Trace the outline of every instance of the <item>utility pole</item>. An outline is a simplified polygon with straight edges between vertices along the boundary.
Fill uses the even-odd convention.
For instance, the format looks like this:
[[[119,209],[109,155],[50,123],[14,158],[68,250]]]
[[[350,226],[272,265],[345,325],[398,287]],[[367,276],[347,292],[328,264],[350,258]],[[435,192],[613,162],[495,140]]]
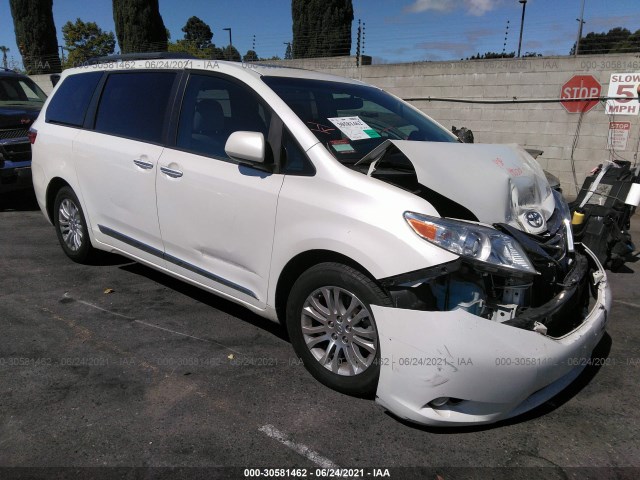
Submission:
[[[582,0],[581,13],[580,18],[576,19],[579,23],[578,35],[577,38],[575,50],[574,54],[577,56],[579,52],[579,48],[580,42],[582,36],[582,32],[584,23],[587,23],[582,19],[584,18],[584,14],[585,0]]]
[[[225,28],[222,30],[228,31],[229,33],[229,45],[232,46],[232,33],[231,28]]]
[[[8,69],[7,58],[7,51],[11,50],[8,47],[4,46],[0,46],[0,51],[2,51],[3,55],[3,65],[4,69]]]
[[[356,66],[358,67],[360,66],[361,56],[361,34],[362,32],[361,21],[359,18],[358,23],[357,36],[356,57]]]
[[[523,7],[522,8],[522,13],[520,31],[520,32],[517,57],[521,57],[521,50],[523,31],[523,27],[524,23],[526,6],[527,0],[519,0],[519,3],[521,3]]]
[[[365,40],[366,26],[365,22],[362,22],[362,33],[361,52],[361,58],[365,53]]]

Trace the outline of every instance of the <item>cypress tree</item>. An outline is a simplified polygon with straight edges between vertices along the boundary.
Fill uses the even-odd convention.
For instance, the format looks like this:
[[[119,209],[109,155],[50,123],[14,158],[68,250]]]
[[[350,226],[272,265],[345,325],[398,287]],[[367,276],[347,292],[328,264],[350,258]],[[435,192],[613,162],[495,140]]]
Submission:
[[[158,0],[113,0],[113,12],[116,34],[121,53],[167,51],[167,32],[160,14]]]
[[[307,58],[333,56],[349,56],[351,49],[351,27],[353,19],[353,9],[352,0],[292,0],[293,40],[293,58]]]
[[[58,46],[52,10],[52,0],[10,0],[10,6],[13,19],[17,45],[23,60],[24,67],[28,74],[42,74],[57,73],[61,71],[60,60],[58,54]]]

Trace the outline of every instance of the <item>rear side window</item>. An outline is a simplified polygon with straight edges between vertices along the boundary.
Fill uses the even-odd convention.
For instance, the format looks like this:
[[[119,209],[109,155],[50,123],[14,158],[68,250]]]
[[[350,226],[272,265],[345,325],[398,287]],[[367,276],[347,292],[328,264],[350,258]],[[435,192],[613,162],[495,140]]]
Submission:
[[[166,114],[176,73],[172,72],[137,72],[111,74],[107,80],[101,97],[96,117],[95,131],[153,143],[161,143]]]
[[[59,87],[49,104],[45,116],[46,123],[55,123],[72,126],[80,127],[83,125],[88,106],[93,95],[95,89],[103,74],[102,72],[93,72],[85,74],[79,74],[68,76]]]

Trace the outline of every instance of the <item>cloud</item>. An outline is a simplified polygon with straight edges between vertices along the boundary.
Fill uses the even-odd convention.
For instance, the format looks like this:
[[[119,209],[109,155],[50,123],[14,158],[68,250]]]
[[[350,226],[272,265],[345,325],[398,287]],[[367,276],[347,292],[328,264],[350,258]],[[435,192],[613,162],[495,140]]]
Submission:
[[[448,12],[456,9],[463,8],[468,14],[476,16],[481,16],[494,9],[501,0],[415,0],[412,4],[405,7],[403,12],[410,13],[418,13],[427,11]]]
[[[426,54],[426,60],[455,59],[467,57],[478,52],[476,46],[477,42],[491,36],[495,31],[485,28],[478,28],[467,31],[459,41],[433,41],[421,42],[414,45],[413,51],[418,52],[422,52],[419,56],[424,59]]]
[[[635,29],[633,25],[637,25],[640,20],[640,14],[636,13],[629,13],[628,15],[608,16],[604,18],[590,18],[583,28],[583,36],[588,32],[605,32],[615,27],[622,26],[627,28],[634,33]]]
[[[447,0],[415,0],[414,4],[405,7],[404,11],[411,13],[417,13],[426,11],[430,10],[441,11],[447,11],[451,10],[456,2],[451,1]]]
[[[436,56],[441,58],[441,54],[433,52],[447,52],[451,54],[455,57],[463,58],[469,49],[469,45],[465,42],[450,42],[442,41],[440,42],[423,42],[415,45],[415,50],[422,50],[429,53],[427,58],[432,59]]]

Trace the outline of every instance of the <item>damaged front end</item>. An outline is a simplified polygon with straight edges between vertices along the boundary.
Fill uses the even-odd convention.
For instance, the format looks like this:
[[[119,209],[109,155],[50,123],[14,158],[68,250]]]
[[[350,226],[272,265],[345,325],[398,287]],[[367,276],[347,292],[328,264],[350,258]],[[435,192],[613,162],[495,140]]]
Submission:
[[[393,307],[373,307],[380,336],[381,369],[377,401],[397,415],[424,424],[464,424],[487,423],[519,414],[546,401],[575,379],[603,334],[611,301],[605,273],[597,258],[584,246],[572,241],[568,207],[558,192],[547,191],[548,185],[536,174],[511,176],[488,180],[506,201],[506,209],[497,213],[485,205],[458,203],[467,193],[458,191],[444,202],[425,180],[427,169],[424,165],[415,167],[416,178],[415,193],[428,199],[445,218],[455,204],[458,213],[468,211],[469,215],[443,219],[406,211],[405,219],[414,232],[425,240],[458,255],[453,262],[378,280],[392,298]],[[379,177],[395,178],[402,177],[380,161],[391,149],[387,149],[369,168],[370,176],[380,166]],[[402,146],[396,150],[410,159],[410,149]],[[412,171],[411,162],[403,170]]]
[[[381,367],[376,401],[397,416],[422,424],[435,425],[466,425],[493,422],[521,414],[547,401],[571,383],[583,369],[604,332],[611,303],[610,291],[603,268],[593,253],[580,244],[576,244],[574,252],[552,262],[525,249],[541,273],[531,275],[506,273],[463,259],[429,269],[382,280],[393,300],[394,307],[372,306],[379,334]]]
[[[595,274],[597,280],[601,275],[580,244],[575,249],[562,207],[558,208],[547,221],[547,231],[540,234],[527,234],[507,224],[496,224],[494,229],[482,226],[440,219],[434,219],[411,213],[406,213],[407,220],[418,235],[461,256],[454,262],[379,280],[387,289],[396,307],[428,311],[448,311],[461,309],[488,320],[557,337],[567,333],[576,328],[585,318],[593,285],[588,280]],[[563,199],[557,198],[557,203],[563,206]]]

